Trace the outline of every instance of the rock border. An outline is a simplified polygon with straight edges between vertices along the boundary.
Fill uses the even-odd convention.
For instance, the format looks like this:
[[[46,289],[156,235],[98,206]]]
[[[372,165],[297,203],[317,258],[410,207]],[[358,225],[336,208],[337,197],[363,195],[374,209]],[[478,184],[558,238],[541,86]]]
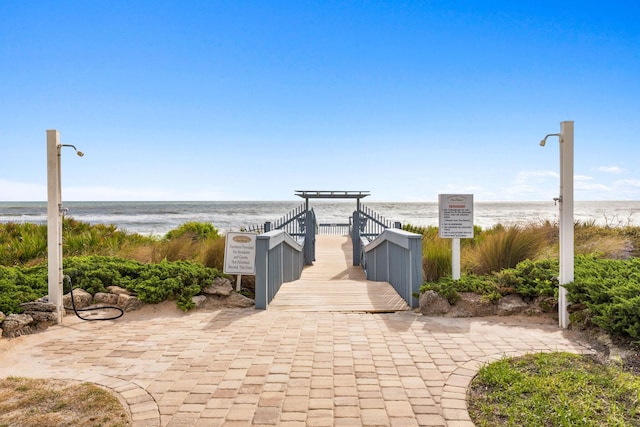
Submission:
[[[5,338],[12,338],[33,333],[44,330],[56,324],[57,317],[55,304],[48,301],[48,296],[35,301],[19,304],[24,311],[22,314],[11,314],[6,316],[0,311],[0,337]],[[116,307],[121,309],[125,312],[141,309],[145,304],[128,290],[118,286],[108,286],[107,293],[99,292],[94,296],[82,289],[73,289],[73,305],[70,293],[63,295],[63,306],[68,314],[74,314],[72,307],[74,304],[76,309],[110,307]],[[192,300],[196,309],[239,308],[245,308],[255,305],[255,301],[234,291],[231,281],[227,278],[217,277],[212,284],[203,289],[201,295],[194,296]]]
[[[454,304],[450,304],[448,300],[433,290],[429,290],[420,295],[419,302],[419,310],[422,315],[437,317],[474,317],[524,315],[536,315],[552,313],[557,310],[557,301],[551,297],[538,297],[528,302],[518,295],[512,294],[501,297],[498,301],[492,302],[473,292],[460,292],[460,299]]]

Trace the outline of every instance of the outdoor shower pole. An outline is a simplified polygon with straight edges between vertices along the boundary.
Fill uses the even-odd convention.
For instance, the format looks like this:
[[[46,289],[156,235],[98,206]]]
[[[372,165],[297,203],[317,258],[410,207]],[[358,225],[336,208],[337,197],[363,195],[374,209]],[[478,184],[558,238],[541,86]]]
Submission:
[[[546,135],[539,144],[544,147],[549,136],[558,136],[560,152],[560,196],[553,199],[559,203],[559,248],[560,252],[559,257],[559,283],[558,304],[559,326],[566,329],[569,325],[568,304],[566,288],[562,285],[574,282],[574,162],[574,121],[562,121],[560,133]]]
[[[61,325],[63,316],[62,295],[63,292],[62,287],[63,275],[62,264],[62,246],[61,185],[59,132],[56,130],[47,130],[47,171],[48,193],[47,216],[48,262],[48,296],[49,302],[55,304],[56,308],[57,323]]]
[[[558,307],[559,311],[559,326],[566,329],[569,325],[568,304],[566,288],[562,285],[574,282],[574,121],[569,121],[561,121],[560,140],[560,222],[559,226],[560,230],[560,266]]]

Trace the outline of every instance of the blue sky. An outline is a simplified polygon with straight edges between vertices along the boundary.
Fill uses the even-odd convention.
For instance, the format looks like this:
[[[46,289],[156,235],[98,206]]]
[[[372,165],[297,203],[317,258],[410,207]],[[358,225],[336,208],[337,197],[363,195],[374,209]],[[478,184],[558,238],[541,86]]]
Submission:
[[[59,129],[62,144],[74,144],[87,155],[80,159],[67,149],[62,154],[63,200],[294,200],[294,190],[369,190],[373,201],[436,201],[439,193],[473,193],[475,200],[549,200],[559,195],[559,140],[551,138],[543,149],[538,143],[545,134],[559,132],[561,120],[575,121],[575,200],[635,200],[640,198],[640,3],[636,1],[349,1],[104,1],[0,1],[0,201],[46,200],[46,129]]]

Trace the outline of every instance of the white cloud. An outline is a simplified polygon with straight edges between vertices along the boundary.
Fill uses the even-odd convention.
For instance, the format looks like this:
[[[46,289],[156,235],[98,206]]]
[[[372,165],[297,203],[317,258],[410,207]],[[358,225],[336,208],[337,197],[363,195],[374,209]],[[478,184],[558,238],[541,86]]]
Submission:
[[[626,179],[622,180],[618,180],[614,182],[614,186],[617,188],[640,188],[640,180],[630,179]]]
[[[619,174],[626,172],[626,170],[622,168],[615,166],[602,166],[597,168],[598,171],[606,173]]]
[[[609,187],[603,184],[595,183],[589,183],[584,180],[574,180],[574,189],[584,191],[593,191],[610,192],[611,190]]]
[[[499,199],[504,200],[544,200],[557,192],[557,188],[559,176],[558,172],[547,170],[539,170],[537,171],[520,171],[513,180],[500,190],[500,195]]]
[[[520,171],[517,175],[514,184],[521,183],[525,183],[540,182],[545,181],[551,178],[555,179],[559,178],[559,174],[557,172],[548,170],[542,170],[538,171]]]
[[[481,187],[473,185],[459,185],[447,184],[445,187],[438,191],[439,194],[469,194],[477,192],[482,191]]]
[[[16,182],[3,179],[0,179],[0,201],[42,201],[47,199],[47,186],[37,184]]]

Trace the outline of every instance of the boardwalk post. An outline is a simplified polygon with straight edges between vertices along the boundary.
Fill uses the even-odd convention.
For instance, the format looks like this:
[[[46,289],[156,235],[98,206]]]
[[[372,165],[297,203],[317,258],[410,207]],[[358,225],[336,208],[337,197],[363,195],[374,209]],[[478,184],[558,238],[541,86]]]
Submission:
[[[312,265],[315,258],[315,222],[313,216],[313,212],[308,209],[308,203],[305,218],[305,234],[304,255],[305,265]]]
[[[352,249],[353,257],[353,266],[360,265],[361,250],[360,239],[360,219],[359,210],[355,210],[353,214],[352,238],[352,242],[353,250]]]
[[[255,267],[256,271],[255,280],[255,309],[266,309],[268,305],[268,299],[267,295],[268,291],[268,263],[269,237],[261,235],[257,235],[256,238],[256,258]]]

